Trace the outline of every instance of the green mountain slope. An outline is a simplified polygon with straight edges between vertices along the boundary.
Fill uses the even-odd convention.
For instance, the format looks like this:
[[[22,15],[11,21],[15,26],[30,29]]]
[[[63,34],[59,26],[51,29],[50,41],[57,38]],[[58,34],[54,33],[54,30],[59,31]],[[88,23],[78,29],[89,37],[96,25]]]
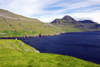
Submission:
[[[79,59],[69,56],[66,55],[66,56],[54,54],[42,53],[35,53],[37,52],[33,50],[35,49],[31,47],[22,42],[23,41],[17,40],[2,40],[4,39],[0,40],[0,67],[100,67],[100,65],[98,64],[94,64],[96,63],[89,62]]]
[[[0,37],[17,37],[15,36],[19,37],[18,36],[22,37],[29,36],[33,36],[34,35],[35,36],[41,34],[43,35],[56,34],[60,32],[62,32],[62,30],[58,27],[53,26],[53,25],[48,23],[44,23],[40,21],[37,19],[27,18],[23,16],[15,14],[6,10],[0,9]]]

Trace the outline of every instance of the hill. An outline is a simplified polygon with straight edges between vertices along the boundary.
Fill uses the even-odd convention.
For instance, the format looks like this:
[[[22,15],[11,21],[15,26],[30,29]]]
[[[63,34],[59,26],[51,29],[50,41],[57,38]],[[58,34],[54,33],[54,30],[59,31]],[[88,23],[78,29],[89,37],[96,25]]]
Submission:
[[[36,50],[32,47],[31,47],[19,40],[2,40],[4,39],[0,40],[0,67],[100,67],[100,65],[98,64],[97,64],[90,62],[75,58],[76,57],[67,56],[66,54],[66,56],[54,54],[42,53],[36,53]]]
[[[0,49],[8,49],[9,50],[10,49],[24,52],[26,51],[30,52],[34,52],[38,53],[40,52],[35,49],[36,48],[31,47],[28,45],[19,40],[14,40],[4,39],[0,39]]]
[[[15,14],[6,10],[0,9],[0,37],[23,37],[34,36],[38,36],[39,34],[44,35],[56,34],[60,32],[62,32],[62,30],[58,27],[53,26],[53,25],[48,23],[44,23],[40,21],[37,19],[28,18],[20,15]]]
[[[65,16],[61,19],[56,19],[50,23],[61,28],[64,30],[66,30],[66,32],[77,32],[90,31],[100,31],[100,24],[96,23],[97,22],[91,23],[87,21],[87,23],[85,23],[81,21],[77,21],[73,18],[70,16],[67,15]],[[86,22],[86,21],[85,20],[85,22]]]

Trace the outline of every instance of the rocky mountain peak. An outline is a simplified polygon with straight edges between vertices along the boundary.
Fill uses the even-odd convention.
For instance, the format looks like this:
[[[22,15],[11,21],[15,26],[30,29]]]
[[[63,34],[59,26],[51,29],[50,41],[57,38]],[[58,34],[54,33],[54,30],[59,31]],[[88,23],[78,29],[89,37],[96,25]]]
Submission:
[[[60,25],[60,19],[56,19],[50,23],[57,23],[55,24],[59,23]]]
[[[70,20],[74,20],[71,16],[67,15],[65,15],[62,19]]]

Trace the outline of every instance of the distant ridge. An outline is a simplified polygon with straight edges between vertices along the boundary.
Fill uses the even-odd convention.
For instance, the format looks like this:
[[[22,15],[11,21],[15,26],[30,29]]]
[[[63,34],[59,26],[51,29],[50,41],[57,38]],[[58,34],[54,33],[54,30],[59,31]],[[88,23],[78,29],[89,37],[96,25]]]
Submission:
[[[98,24],[98,23],[91,20],[85,20],[81,21],[78,21],[84,24],[86,27],[87,25],[87,28],[91,29],[95,29],[100,30],[100,24]]]
[[[74,32],[79,31],[100,31],[100,24],[97,23],[90,20],[77,21],[73,18],[70,16],[66,15],[61,19],[56,19],[51,22],[51,24],[56,25],[54,26],[58,26],[62,28],[63,28],[63,29],[68,31],[69,30],[74,30]]]
[[[91,20],[81,20],[83,21],[79,21],[77,22],[86,23],[94,23],[98,24],[98,23]]]

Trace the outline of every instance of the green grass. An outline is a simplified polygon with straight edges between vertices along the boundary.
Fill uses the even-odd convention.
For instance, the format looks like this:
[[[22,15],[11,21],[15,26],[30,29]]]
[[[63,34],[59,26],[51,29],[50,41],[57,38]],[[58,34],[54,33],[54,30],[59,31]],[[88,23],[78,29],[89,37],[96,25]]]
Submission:
[[[12,30],[2,30],[4,31],[0,31],[0,33],[4,33],[6,34],[1,34],[0,38],[1,37],[18,37],[23,36],[32,35],[36,34],[36,31],[24,30],[17,30],[17,32],[16,32]]]
[[[67,56],[55,54],[45,53],[36,53],[32,50],[35,48],[31,49],[33,48],[29,46],[22,42],[23,41],[17,40],[9,40],[11,39],[3,40],[4,39],[0,40],[0,67],[100,67],[100,65],[98,64],[97,64],[90,62],[85,61],[74,57],[69,56],[65,55]],[[25,51],[25,49],[28,49],[28,51]],[[14,46],[11,46],[12,43]]]
[[[33,48],[19,40],[14,40],[10,39],[12,40],[6,39],[0,39],[0,49],[6,49],[4,48],[8,49],[12,49],[20,51],[30,51],[34,52],[34,48]]]
[[[54,23],[52,24],[58,27],[59,27],[66,32],[78,32],[82,31],[82,30],[78,28],[74,28],[75,25],[73,25],[69,23],[62,23],[62,25],[58,24],[57,25]]]

